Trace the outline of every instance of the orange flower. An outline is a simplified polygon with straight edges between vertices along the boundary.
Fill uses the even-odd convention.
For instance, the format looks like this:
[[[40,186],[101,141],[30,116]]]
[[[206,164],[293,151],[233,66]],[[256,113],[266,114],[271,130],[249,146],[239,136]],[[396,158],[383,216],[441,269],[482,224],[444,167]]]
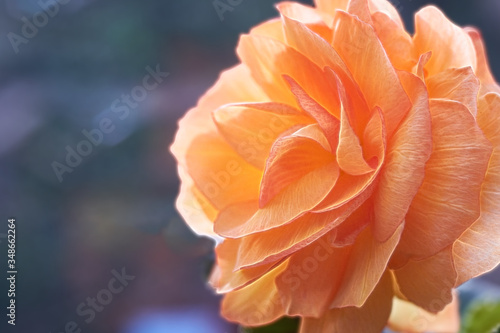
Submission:
[[[315,9],[288,1],[277,6],[282,16],[259,25],[241,37],[237,51],[242,63],[222,74],[218,82],[181,121],[172,151],[178,161],[182,185],[176,207],[195,232],[217,239],[217,264],[210,281],[219,293],[223,293],[222,314],[226,319],[249,326],[265,325],[283,316],[301,316],[301,332],[380,332],[387,324],[394,304],[390,327],[411,332],[429,329],[448,333],[457,329],[456,306],[451,306],[454,287],[495,267],[500,261],[500,89],[490,73],[480,35],[475,29],[456,27],[436,7],[426,7],[416,14],[416,34],[409,36],[395,8],[386,0],[317,0]],[[416,313],[419,323],[411,322],[410,310]],[[432,314],[447,308],[441,320]],[[411,307],[420,307],[425,315],[419,315]]]

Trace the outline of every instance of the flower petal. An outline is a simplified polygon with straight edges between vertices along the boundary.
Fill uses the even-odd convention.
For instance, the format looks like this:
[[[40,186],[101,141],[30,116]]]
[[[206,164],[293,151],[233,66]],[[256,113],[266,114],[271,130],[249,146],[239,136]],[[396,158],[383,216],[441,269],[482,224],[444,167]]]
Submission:
[[[414,45],[414,53],[416,57],[429,51],[432,51],[432,57],[424,68],[428,71],[429,75],[433,75],[450,68],[459,68],[471,66],[476,69],[476,56],[474,46],[471,39],[465,31],[451,22],[439,9],[433,6],[427,6],[419,11],[415,17],[415,34],[413,39]]]
[[[185,155],[193,140],[199,135],[203,133],[218,132],[211,118],[211,113],[223,104],[243,102],[264,102],[269,101],[269,98],[252,78],[249,69],[244,65],[239,65],[222,73],[218,81],[200,100],[197,106],[189,111],[179,122],[179,129],[176,135],[175,140],[171,147],[171,151],[179,163],[185,167],[186,165]]]
[[[280,291],[282,301],[288,315],[292,316],[297,315],[315,317],[321,317],[327,309],[351,307],[352,306],[361,307],[372,293],[385,271],[392,252],[396,246],[402,231],[402,226],[390,240],[384,243],[380,243],[374,240],[370,228],[366,228],[356,239],[353,245],[342,247],[335,247],[335,235],[330,239],[328,234],[290,257],[289,267],[277,281],[277,286]],[[356,214],[358,218],[366,219],[368,214]],[[366,213],[370,206],[366,206],[362,211]]]
[[[330,145],[330,151],[334,151],[338,144],[338,135],[340,127],[340,122],[332,114],[322,107],[304,91],[296,81],[286,75],[285,78],[289,84],[292,92],[296,97],[299,104],[305,112],[311,116],[322,129]]]
[[[278,275],[286,269],[289,261],[285,261],[277,267],[251,284],[241,289],[227,293],[223,299],[221,307],[221,313],[223,317],[229,321],[238,323],[247,326],[258,326],[268,324],[283,316],[284,312],[275,282]]]
[[[453,299],[452,290],[455,285],[457,278],[457,274],[453,262],[452,250],[451,246],[433,256],[423,260],[415,261],[411,260],[403,267],[394,271],[394,272],[400,292],[411,302],[427,311],[435,314],[443,310]]]
[[[396,261],[429,257],[450,245],[479,217],[480,209],[480,191],[492,149],[490,143],[484,136],[473,117],[465,106],[457,102],[441,100],[431,100],[430,105],[432,124],[433,151],[426,166],[424,181],[413,201],[406,217],[406,224],[400,245],[395,253]]]
[[[482,186],[481,203],[481,217],[470,228],[463,233],[454,245],[453,249],[456,268],[459,275],[457,286],[472,278],[491,270],[500,263],[500,192],[498,188],[500,181],[500,119],[498,115],[500,108],[500,94],[491,93],[479,99],[479,105],[478,122],[483,131],[494,147],[493,153],[490,160],[486,177]]]
[[[267,161],[260,188],[259,207],[263,208],[278,194],[292,184],[316,169],[321,167],[333,161],[333,157],[329,151],[325,149],[321,142],[329,148],[322,132],[317,125],[308,125],[309,133],[317,137],[309,137],[296,135],[286,136],[277,140],[273,145]]]
[[[358,86],[346,65],[334,48],[327,42],[309,29],[303,24],[290,18],[285,15],[282,15],[284,26],[285,35],[289,44],[298,51],[303,54],[326,72],[328,81],[330,85],[330,94],[333,100],[337,103],[327,110],[337,118],[340,119],[340,103],[338,98],[338,94],[332,94],[331,92],[339,90],[338,82],[339,79],[347,93],[347,97],[351,105],[356,111],[358,117],[357,122],[361,128],[370,114],[364,98]]]
[[[343,106],[341,108],[341,117],[339,138],[339,142],[336,153],[337,161],[341,169],[348,174],[356,176],[366,174],[373,171],[375,169],[365,161],[362,148],[359,139],[351,126],[346,112]]]
[[[353,244],[356,237],[359,233],[361,227],[365,227],[370,222],[359,217],[361,213],[355,213],[370,195],[371,191],[366,191],[355,199],[337,209],[322,213],[308,213],[303,215],[287,225],[260,233],[249,235],[245,237],[236,239],[227,239],[219,246],[223,248],[231,243],[238,244],[238,251],[229,251],[233,257],[237,257],[235,266],[235,270],[256,266],[279,260],[307,246],[321,237],[328,233],[334,228],[335,233],[341,233],[342,238],[337,241],[335,237],[335,246],[339,247]],[[363,214],[367,211],[362,210]]]
[[[274,39],[268,37],[256,35],[243,35],[240,39],[237,52],[241,60],[250,68],[252,75],[273,101],[286,104],[293,106],[297,105],[295,97],[290,90],[286,81],[284,80],[283,75],[287,75],[291,77],[315,100],[321,105],[328,110],[333,109],[336,104],[335,96],[330,93],[331,87],[322,70],[309,59],[291,47]]]
[[[278,137],[291,128],[300,125],[310,124],[314,121],[298,110],[285,104],[273,103],[269,103],[230,104],[221,107],[213,112],[213,120],[217,126],[217,128],[224,138],[242,158],[259,169],[263,170],[272,145]]]
[[[388,145],[386,161],[380,175],[379,185],[374,195],[374,233],[376,238],[381,241],[386,240],[404,220],[412,201],[423,181],[425,172],[425,165],[429,158],[432,150],[431,127],[431,120],[427,92],[424,83],[419,79],[411,74],[401,72],[401,78],[406,90],[412,101],[413,107],[410,111],[397,130]]]
[[[447,99],[459,102],[466,106],[475,118],[477,114],[477,97],[479,90],[479,82],[474,73],[471,67],[466,67],[462,68],[452,68],[439,73],[430,77],[426,81],[429,94],[429,98]]]
[[[176,201],[176,208],[185,221],[187,221],[189,226],[196,234],[210,237],[217,240],[219,238],[213,230],[213,222],[217,216],[218,212],[213,206],[199,191],[194,185],[194,183],[182,166],[178,166],[178,170],[181,183],[180,193]]]
[[[411,69],[417,64],[412,54],[412,40],[409,34],[405,31],[403,27],[398,25],[389,15],[384,12],[376,12],[372,14],[373,26],[391,62],[396,69],[403,70],[411,72]]]
[[[350,14],[343,12],[338,12],[334,22],[336,27],[333,40],[333,46],[347,65],[363,93],[369,108],[373,109],[378,106],[382,109],[386,123],[388,137],[390,137],[400,122],[404,118],[411,106],[410,102],[388,57],[373,28]]]
[[[412,333],[428,332],[443,333],[458,333],[460,327],[459,304],[459,299],[457,293],[453,292],[453,301],[445,307],[442,311],[437,314],[430,313],[416,306],[410,302],[405,301],[398,298],[394,297],[391,315],[389,319],[389,326],[393,331]]]
[[[397,24],[400,29],[404,29],[403,21],[402,20],[398,12],[398,11],[389,1],[385,0],[370,0],[369,5],[370,3],[370,8],[373,14],[379,13],[383,13],[387,15],[391,18],[391,20]]]
[[[225,293],[242,288],[253,282],[264,275],[277,265],[275,262],[269,263],[254,267],[234,271],[235,264],[234,257],[231,252],[238,250],[234,243],[231,243],[226,240],[216,247],[216,253],[217,263],[210,277],[210,283],[214,289],[215,288],[218,293]]]
[[[477,29],[468,27],[464,29],[472,40],[475,48],[477,60],[476,73],[481,82],[481,95],[482,95],[488,92],[495,92],[500,93],[500,87],[493,76],[490,67],[485,48],[481,34]]]
[[[220,235],[227,238],[239,238],[248,235],[279,227],[289,223],[306,212],[311,211],[318,203],[322,201],[331,190],[337,181],[338,175],[338,165],[334,162],[321,167],[306,175],[294,183],[288,186],[286,190],[276,195],[263,209],[258,209],[258,202],[251,202],[233,206],[226,209],[220,213],[214,225],[215,231]]]
[[[386,269],[390,258],[399,241],[403,228],[402,224],[386,242],[378,242],[373,236],[373,232],[370,227],[365,229],[357,238],[351,250],[349,260],[344,272],[344,278],[340,287],[331,305],[331,308],[340,308],[352,306],[361,307],[370,296]],[[365,220],[368,217],[364,216]]]
[[[278,4],[277,8],[281,14],[293,19],[301,22],[307,26],[307,27],[327,41],[330,41],[332,37],[332,31],[329,26],[331,26],[333,19],[330,15],[321,15],[322,13],[318,11],[311,7],[295,2],[284,1]]]
[[[346,10],[348,5],[349,0],[314,0],[316,6],[319,10],[330,14],[330,15],[334,15],[337,9]]]
[[[186,154],[187,171],[200,191],[218,211],[234,204],[251,200],[258,197],[259,193],[260,180],[262,176],[262,171],[249,164],[239,155],[217,134],[202,134],[193,140]]]
[[[386,324],[391,312],[393,291],[392,290],[392,283],[390,274],[386,273],[381,279],[374,291],[363,306],[359,308],[355,307],[332,309],[319,319],[309,318],[303,318],[300,329],[300,333],[331,333],[335,332],[348,333],[381,333]]]

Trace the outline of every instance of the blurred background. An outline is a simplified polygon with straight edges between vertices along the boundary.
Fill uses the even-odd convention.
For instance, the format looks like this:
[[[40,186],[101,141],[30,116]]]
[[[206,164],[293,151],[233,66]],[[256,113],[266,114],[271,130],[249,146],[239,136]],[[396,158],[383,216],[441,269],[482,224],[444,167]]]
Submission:
[[[168,151],[179,119],[216,80],[220,71],[237,63],[235,48],[239,35],[258,23],[277,15],[273,0],[245,0],[220,17],[211,0],[60,0],[60,5],[48,7],[44,16],[42,9],[50,0],[5,0],[0,3],[0,260],[4,277],[7,258],[7,218],[16,217],[17,243],[16,328],[8,327],[2,310],[0,332],[81,332],[157,333],[161,332],[232,333],[238,330],[218,317],[219,298],[204,284],[214,247],[211,241],[194,236],[181,220],[173,205],[179,187],[175,163]],[[474,25],[483,32],[494,74],[500,79],[500,0],[435,1],[451,19],[461,25]],[[411,31],[414,11],[432,1],[416,0],[394,0]],[[0,280],[1,309],[8,305],[5,295],[8,285],[3,276]],[[140,89],[146,76],[153,72],[156,79],[148,81],[151,90]],[[483,279],[500,282],[499,273],[491,273]],[[85,156],[75,157],[75,150]]]

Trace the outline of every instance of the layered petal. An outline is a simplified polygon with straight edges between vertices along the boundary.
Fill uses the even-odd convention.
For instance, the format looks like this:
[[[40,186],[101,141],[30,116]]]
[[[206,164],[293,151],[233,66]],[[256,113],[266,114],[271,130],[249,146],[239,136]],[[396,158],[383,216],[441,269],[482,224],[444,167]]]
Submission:
[[[384,11],[376,11],[372,16],[373,26],[392,64],[396,69],[410,71],[416,65],[416,61],[412,54],[412,40],[410,36],[398,22],[393,19]]]
[[[326,314],[317,319],[313,318],[304,318],[301,324],[300,333],[307,333],[311,332],[320,333],[378,333],[382,331],[386,324],[391,312],[392,302],[392,283],[390,274],[386,273],[381,279],[376,288],[362,307],[349,307],[329,310]]]
[[[463,68],[452,68],[439,73],[428,78],[426,82],[430,98],[453,100],[464,104],[469,110],[474,117],[477,115],[477,97],[479,90],[479,82],[470,66]]]
[[[325,15],[319,11],[311,7],[300,4],[295,2],[286,1],[278,4],[277,7],[280,12],[284,15],[290,18],[301,22],[306,25],[309,29],[327,41],[330,41],[332,37],[332,30],[328,27],[332,25],[333,18],[329,15]]]
[[[276,141],[271,150],[268,157],[263,177],[261,182],[259,204],[260,208],[264,207],[278,194],[296,181],[317,169],[333,161],[333,157],[328,150],[329,146],[325,137],[317,125],[309,125],[309,126],[297,132],[291,136],[286,136]]]
[[[373,236],[373,232],[370,227],[366,228],[357,238],[351,250],[349,260],[344,273],[344,278],[340,288],[331,304],[331,308],[340,308],[353,306],[358,307],[363,306],[373,291],[386,269],[390,258],[399,241],[404,226],[400,226],[388,240],[384,242],[378,242]]]
[[[322,70],[305,56],[297,51],[293,48],[275,39],[258,35],[243,35],[240,39],[237,52],[242,62],[247,65],[256,81],[270,97],[274,101],[292,105],[297,105],[295,97],[290,90],[287,83],[283,77],[285,75],[292,77],[310,96],[326,109],[334,109],[336,102],[335,96],[329,93],[331,88]]]
[[[273,198],[264,208],[258,209],[258,201],[245,203],[228,208],[221,212],[215,222],[214,228],[219,235],[229,238],[237,238],[279,227],[289,223],[300,216],[311,210],[326,197],[336,183],[338,176],[338,165],[334,162],[325,165],[316,169],[290,185]]]
[[[419,11],[416,15],[415,22],[415,34],[413,40],[415,58],[425,53],[431,51],[432,55],[425,68],[430,75],[433,75],[450,68],[454,68],[471,67],[476,70],[477,59],[474,47],[471,39],[467,33],[461,28],[452,23],[439,9],[433,6],[427,6]]]
[[[341,107],[341,117],[339,139],[339,143],[337,147],[336,156],[338,164],[343,171],[354,176],[362,175],[374,171],[374,168],[365,161],[363,154],[363,150],[361,146],[360,141],[350,123],[344,107]]]
[[[262,171],[249,164],[239,155],[217,134],[203,134],[194,139],[186,154],[187,171],[193,180],[196,186],[199,190],[210,202],[219,211],[229,206],[256,198],[259,194],[259,188]]]
[[[432,128],[433,151],[425,169],[425,176],[424,181],[413,201],[406,217],[406,225],[402,238],[395,255],[395,261],[407,260],[409,258],[425,258],[437,253],[454,242],[480,215],[480,191],[492,150],[490,142],[487,140],[468,109],[462,103],[440,100],[431,100],[430,105]]]
[[[221,313],[227,320],[239,323],[246,326],[258,326],[267,324],[274,321],[285,314],[276,285],[276,279],[279,274],[287,269],[288,261],[285,261],[254,282],[239,290],[230,292],[224,296],[221,307]]]
[[[372,109],[378,106],[382,109],[386,123],[387,133],[390,137],[400,122],[406,115],[411,106],[410,102],[388,57],[373,28],[355,17],[344,12],[339,12],[335,19],[335,30],[332,44],[347,65],[367,101],[368,107]]]
[[[447,333],[456,333],[460,330],[459,299],[457,293],[453,292],[453,301],[445,307],[442,311],[437,314],[430,313],[416,306],[410,302],[405,301],[395,297],[393,301],[392,311],[389,320],[389,326],[392,330],[400,332],[417,333],[424,332]]]
[[[191,145],[192,141],[200,134],[217,132],[211,118],[211,113],[222,105],[232,103],[247,102],[264,102],[269,101],[269,97],[264,93],[262,89],[253,79],[248,68],[244,65],[239,65],[222,73],[218,81],[200,100],[197,106],[189,111],[179,122],[179,128],[174,141],[171,147],[171,151],[180,165],[186,167],[185,153]]]
[[[477,62],[476,69],[476,73],[481,83],[481,95],[485,94],[489,92],[495,92],[500,93],[500,87],[493,76],[490,67],[485,48],[481,34],[477,29],[471,28],[469,27],[465,29],[471,39],[475,47]]]
[[[458,277],[457,286],[472,278],[491,270],[500,263],[500,192],[498,185],[500,182],[500,118],[497,116],[500,109],[500,95],[494,93],[490,93],[479,100],[479,104],[478,123],[488,139],[493,144],[494,149],[489,162],[488,168],[481,192],[481,216],[470,228],[466,230],[454,244],[453,249],[455,265],[458,273]]]
[[[425,171],[425,166],[430,156],[432,149],[431,119],[427,92],[424,83],[412,74],[400,73],[405,88],[413,103],[412,108],[395,133],[388,145],[387,157],[379,178],[379,184],[373,197],[374,201],[374,234],[378,240],[383,241],[392,235],[398,226],[402,223],[415,196],[424,179]]]
[[[321,11],[322,11],[331,15],[334,15],[337,9],[346,10],[348,5],[349,0],[315,0],[316,7]]]
[[[368,191],[362,193],[355,199],[339,208],[322,213],[308,213],[298,218],[291,223],[278,228],[236,239],[226,239],[224,243],[219,246],[222,252],[235,258],[231,261],[235,263],[234,270],[262,265],[271,262],[275,262],[291,254],[296,252],[318,240],[333,229],[328,238],[334,242],[334,246],[339,247],[353,244],[357,236],[370,221],[366,217],[367,210],[361,207],[372,192]],[[225,251],[224,248],[232,249],[235,243],[238,249]],[[338,239],[331,236],[338,233]]]
[[[403,267],[394,271],[399,290],[409,301],[427,311],[435,314],[443,310],[453,299],[452,289],[455,285],[457,278],[457,274],[453,262],[452,248],[451,246],[433,256],[423,260],[415,261],[410,261]]]
[[[213,112],[213,119],[219,131],[224,138],[239,155],[246,161],[259,169],[263,170],[273,144],[277,138],[290,129],[303,125],[311,124],[314,121],[298,110],[285,104],[273,103],[254,103],[246,104],[240,103],[238,104],[229,104],[221,107]]]

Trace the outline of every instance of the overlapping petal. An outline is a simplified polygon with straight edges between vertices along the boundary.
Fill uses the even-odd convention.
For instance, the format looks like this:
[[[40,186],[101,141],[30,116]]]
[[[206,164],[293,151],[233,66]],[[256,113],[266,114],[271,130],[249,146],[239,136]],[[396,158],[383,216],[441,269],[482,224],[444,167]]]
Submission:
[[[302,317],[301,332],[380,332],[387,323],[394,329],[417,333],[427,329],[447,333],[458,330],[453,288],[499,264],[500,174],[500,89],[491,73],[479,31],[454,25],[435,7],[429,6],[416,13],[414,37],[409,36],[395,7],[388,0],[315,0],[316,8],[288,1],[276,5],[281,16],[257,26],[241,37],[237,51],[242,64],[224,73],[218,82],[182,120],[172,150],[178,161],[181,189],[176,206],[195,232],[216,239],[216,263],[209,282],[223,295],[222,314],[226,319],[248,326],[262,326],[286,315]]]
[[[386,324],[391,312],[392,302],[392,282],[389,274],[385,274],[365,304],[361,307],[352,307],[333,309],[320,318],[304,318],[301,325],[300,332],[305,333],[313,332],[322,333],[338,332],[347,333],[378,333],[382,331]]]

